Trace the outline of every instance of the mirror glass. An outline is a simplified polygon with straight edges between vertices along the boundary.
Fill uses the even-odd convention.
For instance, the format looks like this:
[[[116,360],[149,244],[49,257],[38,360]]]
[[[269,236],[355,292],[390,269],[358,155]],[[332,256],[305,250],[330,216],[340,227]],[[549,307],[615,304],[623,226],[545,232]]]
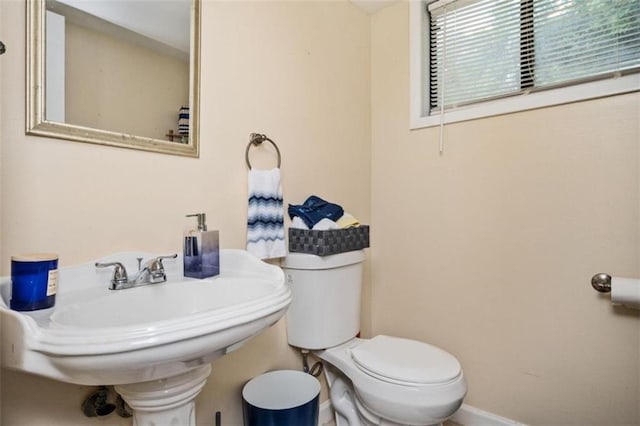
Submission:
[[[37,135],[187,156],[198,157],[199,77],[199,0],[38,0],[27,2],[28,35],[27,133]]]

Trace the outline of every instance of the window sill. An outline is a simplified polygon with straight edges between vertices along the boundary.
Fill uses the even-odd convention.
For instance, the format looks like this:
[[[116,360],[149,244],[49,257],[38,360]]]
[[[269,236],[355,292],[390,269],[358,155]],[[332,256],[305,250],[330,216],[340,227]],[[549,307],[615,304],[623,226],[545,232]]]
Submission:
[[[535,109],[610,96],[633,92],[640,91],[640,74],[632,74],[626,76],[534,93],[518,95],[459,108],[445,112],[444,119],[444,124],[466,121]],[[428,116],[422,116],[420,111],[412,111],[410,126],[411,130],[440,125],[440,113]]]

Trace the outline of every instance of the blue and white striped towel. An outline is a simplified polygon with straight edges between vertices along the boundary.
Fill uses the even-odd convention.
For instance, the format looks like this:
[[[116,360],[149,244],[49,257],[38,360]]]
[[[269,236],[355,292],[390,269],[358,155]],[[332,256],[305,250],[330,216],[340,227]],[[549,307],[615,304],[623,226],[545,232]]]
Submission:
[[[247,240],[247,251],[262,259],[276,258],[286,256],[286,250],[284,236],[284,214],[282,190],[279,167],[269,170],[249,170],[248,179],[248,217]]]

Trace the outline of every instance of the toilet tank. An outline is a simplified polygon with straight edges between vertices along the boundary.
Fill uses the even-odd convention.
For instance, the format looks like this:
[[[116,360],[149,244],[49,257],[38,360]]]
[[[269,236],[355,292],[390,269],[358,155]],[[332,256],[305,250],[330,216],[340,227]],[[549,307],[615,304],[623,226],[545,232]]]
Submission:
[[[291,253],[280,262],[292,291],[293,299],[286,315],[288,341],[290,345],[305,349],[315,350],[329,348],[345,342],[356,336],[360,329],[360,309],[362,278],[362,263],[365,257],[362,250],[341,253],[323,257],[309,254]]]

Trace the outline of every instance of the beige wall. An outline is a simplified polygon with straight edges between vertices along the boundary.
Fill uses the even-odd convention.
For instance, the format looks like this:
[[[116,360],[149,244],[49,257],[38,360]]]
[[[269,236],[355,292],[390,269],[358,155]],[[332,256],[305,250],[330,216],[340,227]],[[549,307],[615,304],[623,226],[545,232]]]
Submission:
[[[639,94],[633,94],[447,126],[445,155],[437,155],[438,129],[408,130],[408,8],[406,2],[383,10],[370,19],[344,2],[205,2],[203,6],[202,153],[198,160],[24,136],[24,61],[22,55],[2,56],[1,212],[0,274],[7,275],[10,253],[43,250],[59,252],[64,264],[87,260],[115,251],[137,249],[163,252],[179,249],[185,213],[207,211],[210,228],[220,228],[222,247],[243,247],[245,239],[246,183],[244,152],[250,131],[266,132],[281,148],[286,202],[301,202],[311,191],[341,203],[372,226],[372,289],[366,288],[365,330],[421,339],[442,346],[460,358],[469,381],[468,404],[530,424],[638,425],[640,416],[640,319],[637,313],[614,308],[588,286],[591,275],[601,271],[640,277],[640,164]],[[239,389],[247,379],[271,368],[297,368],[298,358],[288,349],[282,322],[240,350],[216,362],[209,382],[198,400],[199,424],[213,424],[213,412],[223,410],[223,424],[240,423]],[[10,371],[2,371],[2,424],[90,424],[77,408],[87,389]],[[0,3],[3,36],[12,52],[24,52],[24,5],[20,0]],[[252,149],[252,162],[267,167],[274,163],[272,157]],[[112,416],[100,424],[130,424]]]
[[[137,249],[163,253],[179,250],[183,227],[192,222],[184,214],[206,211],[210,229],[220,229],[222,248],[245,246],[247,200],[244,154],[250,132],[266,133],[277,142],[282,152],[282,167],[285,202],[300,203],[312,192],[339,203],[367,223],[370,218],[370,175],[369,18],[347,2],[229,2],[205,1],[202,7],[201,157],[197,160],[58,140],[24,136],[24,1],[2,1],[2,37],[14,54],[3,56],[2,114],[2,254],[0,274],[9,274],[9,254],[24,251],[58,251],[62,265],[85,261],[116,251]],[[198,424],[212,425],[214,411],[222,410],[225,425],[240,424],[240,388],[248,378],[274,368],[299,368],[299,359],[288,347],[282,322],[246,346],[214,364],[212,374],[198,402]],[[104,421],[84,419],[79,408],[87,389],[10,371],[3,371],[2,425],[130,424],[113,416]],[[252,158],[256,167],[273,167],[275,158],[254,148]]]
[[[3,195],[3,177],[2,144],[2,121],[3,117],[2,112],[4,102],[0,101],[0,242],[3,239],[3,208],[4,204]],[[3,71],[4,58],[9,56],[0,56],[0,93],[4,93],[4,81],[2,77]],[[2,389],[2,372],[0,368],[0,399],[1,401]],[[4,27],[2,16],[2,7],[0,7],[0,27]],[[0,243],[0,259],[4,258],[3,257],[2,244]],[[4,40],[4,36],[2,31],[0,31],[0,40]],[[2,419],[2,404],[0,404],[0,419]],[[1,330],[2,328],[0,323],[0,340],[1,338]]]
[[[3,184],[2,184],[4,175],[3,173],[2,138],[3,102],[0,100],[0,242],[3,239],[3,225],[2,227],[3,219],[4,203],[3,196]],[[8,57],[15,57],[15,55],[11,55],[11,51],[8,55],[6,52],[3,56],[0,56],[0,93],[4,93],[5,89],[4,84],[3,73],[4,63]],[[4,29],[2,14],[3,16],[2,8],[0,6],[0,23]],[[4,32],[0,30],[0,39],[5,43]],[[0,259],[2,259],[3,252],[2,251],[2,244],[0,243]]]
[[[445,155],[438,155],[438,128],[408,131],[408,4],[402,3],[377,13],[372,20],[372,313],[372,331],[416,338],[444,347],[459,357],[469,382],[468,404],[513,419],[534,425],[640,425],[640,316],[637,311],[611,308],[608,297],[601,297],[590,286],[591,275],[603,271],[624,276],[640,277],[640,97],[638,93],[450,125],[446,127]]]
[[[67,123],[165,140],[169,129],[177,131],[178,113],[181,105],[188,105],[189,95],[189,61],[162,54],[158,52],[106,34],[73,24],[67,20],[66,27],[66,70],[65,119]]]

